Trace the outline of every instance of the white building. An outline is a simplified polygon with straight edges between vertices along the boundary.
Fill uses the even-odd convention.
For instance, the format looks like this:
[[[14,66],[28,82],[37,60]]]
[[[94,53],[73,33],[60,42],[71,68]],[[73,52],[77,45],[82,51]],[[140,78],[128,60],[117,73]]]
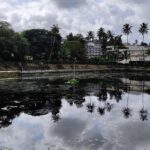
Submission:
[[[100,42],[100,41],[95,40],[93,41],[88,41],[86,45],[86,49],[87,55],[88,58],[92,58],[97,57],[102,55],[102,50],[101,46],[102,46]]]
[[[150,47],[148,46],[142,46],[134,45],[131,45],[127,46],[127,49],[119,49],[119,53],[120,52],[124,53],[126,50],[128,57],[128,58],[118,62],[121,63],[125,64],[131,62],[131,63],[134,62],[150,62],[150,54],[149,56],[148,52],[150,49]]]

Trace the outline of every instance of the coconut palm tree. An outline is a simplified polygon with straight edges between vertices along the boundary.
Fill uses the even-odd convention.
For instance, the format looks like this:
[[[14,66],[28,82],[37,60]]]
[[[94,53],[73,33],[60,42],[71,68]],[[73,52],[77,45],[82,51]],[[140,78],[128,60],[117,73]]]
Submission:
[[[61,37],[59,33],[60,28],[59,28],[57,24],[55,26],[54,24],[51,28],[51,32],[50,30],[51,36],[51,51],[49,55],[48,61],[49,61],[53,58],[52,57],[56,56],[54,57],[58,57],[58,50],[54,48],[57,47],[54,45],[58,45],[58,44],[61,39]]]
[[[142,43],[144,43],[144,38],[145,34],[147,34],[149,29],[148,28],[148,24],[147,23],[144,23],[140,24],[139,32],[142,34],[143,38]],[[143,51],[143,60],[144,58],[144,49]]]
[[[57,24],[55,26],[54,24],[51,28],[51,32],[54,34],[59,34],[59,31],[60,29]]]
[[[106,33],[105,34],[105,29],[101,27],[102,28],[99,28],[98,32],[97,30],[97,35],[100,42],[101,42],[102,46],[103,55],[105,55],[107,43],[108,37]]]
[[[113,37],[113,34],[111,30],[109,30],[108,29],[107,34],[109,38]]]
[[[143,41],[141,42],[144,42],[144,35],[147,34],[149,29],[148,28],[148,23],[143,23],[141,24],[140,25],[139,32],[141,33],[143,37]]]
[[[93,31],[89,31],[87,34],[87,40],[94,40],[94,32]]]
[[[108,43],[110,45],[114,45],[114,35],[109,29],[107,32],[107,36],[109,40]]]
[[[98,31],[97,33],[98,39],[102,42],[103,39],[106,33],[105,34],[105,29],[101,27]]]
[[[127,45],[128,43],[128,37],[131,32],[132,34],[131,28],[132,30],[132,26],[128,24],[124,24],[122,29],[123,35],[124,33],[127,37]]]

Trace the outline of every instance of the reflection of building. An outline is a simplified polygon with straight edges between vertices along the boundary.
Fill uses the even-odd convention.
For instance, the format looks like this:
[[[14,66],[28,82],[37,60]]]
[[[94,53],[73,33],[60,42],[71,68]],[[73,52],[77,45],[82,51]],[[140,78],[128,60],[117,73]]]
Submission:
[[[129,45],[131,46],[127,46],[127,49],[120,49],[119,51],[123,53],[126,51],[128,56],[127,55],[127,59],[125,59],[119,62],[119,63],[123,63],[123,64],[131,62],[131,63],[134,62],[150,62],[150,55],[148,55],[148,50],[149,52],[150,47],[146,46],[148,47],[135,45]]]
[[[88,41],[86,45],[87,55],[88,58],[92,58],[97,57],[101,55],[102,55],[102,50],[100,41],[95,40],[93,41]]]
[[[132,91],[141,92],[143,89],[144,87],[144,90],[149,90],[150,88],[150,81],[144,81],[140,80],[142,81],[135,80],[131,80],[126,78],[122,78],[121,80],[122,82],[130,87],[130,91]]]

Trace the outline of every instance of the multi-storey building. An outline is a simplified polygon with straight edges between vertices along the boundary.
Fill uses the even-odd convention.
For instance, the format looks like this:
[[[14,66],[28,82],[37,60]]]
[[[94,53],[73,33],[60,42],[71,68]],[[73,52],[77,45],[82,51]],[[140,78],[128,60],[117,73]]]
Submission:
[[[102,47],[101,49],[102,46],[100,42],[101,41],[95,40],[91,41],[88,41],[86,45],[87,58],[92,58],[97,57],[102,55]]]
[[[150,55],[148,53],[150,49],[150,47],[146,46],[148,47],[135,45],[131,45],[126,47],[128,48],[126,49],[119,49],[119,53],[120,52],[124,53],[126,51],[128,54],[128,58],[121,61],[119,62],[121,63],[125,63],[123,64],[127,63],[132,62],[130,63],[135,62],[150,62]]]

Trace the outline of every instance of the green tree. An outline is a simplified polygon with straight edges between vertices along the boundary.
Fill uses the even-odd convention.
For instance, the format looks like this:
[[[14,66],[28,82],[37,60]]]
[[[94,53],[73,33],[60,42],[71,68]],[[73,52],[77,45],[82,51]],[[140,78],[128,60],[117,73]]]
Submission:
[[[51,53],[50,53],[48,61],[51,62],[58,62],[61,54],[61,42],[62,38],[59,32],[60,28],[59,29],[58,25],[53,25],[50,32],[51,34]]]
[[[122,41],[122,35],[118,35],[114,37],[114,47],[117,48],[118,48],[123,46]]]
[[[94,40],[94,32],[93,31],[89,31],[87,34],[87,38],[86,36],[87,40]]]
[[[2,21],[1,23],[0,21],[0,55],[1,59],[6,60],[10,60],[13,58],[11,57],[13,52],[14,46],[14,35],[15,33],[11,27],[11,25],[7,22]]]
[[[103,42],[103,40],[106,35],[105,33],[105,29],[101,27],[98,31],[97,34],[98,37],[101,42]]]
[[[109,30],[107,32],[108,41],[107,44],[110,45],[114,45],[114,37],[113,33]]]
[[[26,39],[21,35],[18,33],[16,33],[15,38],[15,47],[13,53],[14,51],[14,57],[15,61],[20,62],[22,62],[22,64],[25,60],[25,56],[27,55],[29,48],[29,44],[27,40],[28,39]]]
[[[61,58],[63,62],[69,62],[71,57],[71,52],[68,48],[63,45],[61,49],[61,51],[60,58]]]
[[[132,26],[128,24],[124,24],[122,30],[122,31],[127,37],[127,45],[128,43],[128,37],[131,32],[132,34],[131,28],[132,30]]]
[[[59,34],[59,31],[60,29],[57,24],[55,26],[54,24],[51,28],[51,32],[54,34]]]
[[[142,41],[144,44],[144,35],[147,34],[148,34],[148,29],[149,31],[148,26],[148,24],[147,23],[144,23],[140,24],[139,32],[141,33],[143,37],[143,41]]]
[[[23,37],[26,38],[29,43],[29,52],[31,56],[32,56],[34,60],[48,60],[48,56],[49,56],[52,50],[51,47],[51,42],[52,42],[51,40],[52,36],[50,32],[48,30],[42,29],[30,29],[32,30],[27,30],[22,33]]]
[[[84,47],[86,42],[85,39],[82,34],[76,34],[74,37],[75,42],[76,41],[80,41],[83,45]]]
[[[71,32],[70,34],[66,36],[67,41],[73,41],[74,39],[73,34]]]
[[[105,29],[101,27],[98,31],[97,34],[99,41],[101,42],[102,46],[103,55],[107,54],[106,53],[106,50],[108,37],[106,33],[105,34]]]
[[[0,21],[0,29],[7,30],[12,30],[11,24],[5,21]]]
[[[21,35],[13,31],[13,30],[10,24],[7,22],[2,21],[1,23],[0,21],[0,56],[2,60],[7,61],[13,61],[20,62],[24,60],[24,57],[26,53],[28,46],[28,45],[27,41],[23,38],[22,37]]]
[[[84,44],[85,44],[85,39],[82,34],[78,34],[74,35],[71,33],[70,34],[66,36],[66,40],[69,41],[79,41]]]
[[[65,48],[68,52],[69,49],[70,53],[69,51],[70,57],[70,59],[71,61],[75,59],[73,58],[76,58],[78,62],[84,61],[85,57],[85,48],[83,44],[79,41],[65,41],[64,46],[64,50]]]

